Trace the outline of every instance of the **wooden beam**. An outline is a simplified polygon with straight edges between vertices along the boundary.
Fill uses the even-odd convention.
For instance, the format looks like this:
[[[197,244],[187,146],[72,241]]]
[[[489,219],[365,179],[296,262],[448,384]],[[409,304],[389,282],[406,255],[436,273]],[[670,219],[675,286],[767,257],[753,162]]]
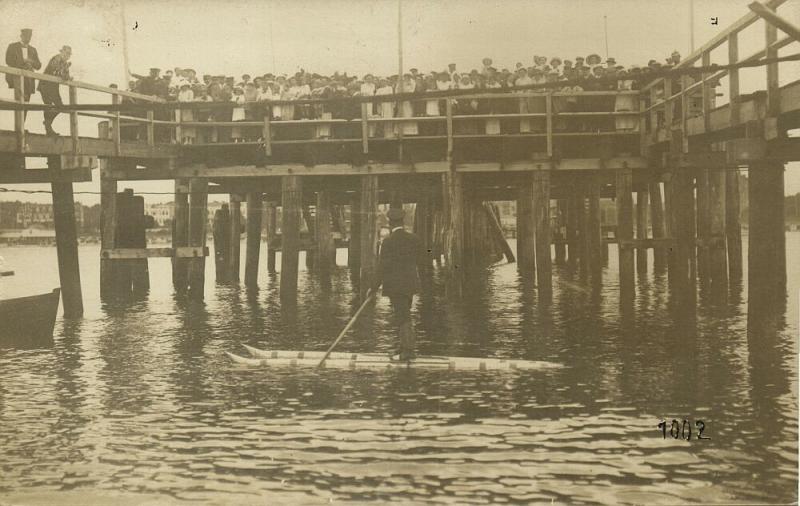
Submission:
[[[229,242],[230,250],[228,256],[229,265],[228,268],[229,279],[238,284],[240,277],[241,233],[241,196],[237,194],[230,194],[229,203],[231,216],[230,237]]]
[[[550,172],[540,171],[533,174],[533,200],[536,242],[536,268],[538,281],[537,285],[540,298],[548,300],[552,295],[552,266],[550,216]]]
[[[72,182],[64,183],[51,183],[54,225],[56,233],[56,242],[61,292],[65,318],[80,318],[83,314],[83,306],[79,264],[77,232],[75,217],[75,206]],[[51,171],[58,171],[60,167],[60,160],[52,157],[49,161]]]
[[[116,221],[116,205],[117,185],[116,181],[105,177],[102,173],[100,182],[101,194],[100,198],[101,206],[101,247],[104,249],[112,249],[116,247],[116,230],[117,226]],[[100,287],[101,297],[105,297],[109,295],[113,292],[114,282],[114,267],[108,260],[101,257],[100,266]]]
[[[378,240],[377,217],[377,199],[379,183],[378,176],[370,175],[362,178],[360,209],[360,225],[359,229],[360,243],[359,276],[359,289],[362,301],[367,291],[373,285],[377,271],[377,250]]]
[[[174,206],[174,214],[172,234],[172,248],[179,248],[189,246],[188,233],[189,235],[189,195],[188,197],[189,186],[188,181],[183,179],[175,179]],[[173,286],[178,293],[182,293],[186,290],[188,283],[188,260],[183,258],[174,258],[172,262],[173,274]]]
[[[626,245],[625,241],[633,239],[633,225],[632,178],[631,171],[616,171],[616,186],[617,196],[616,200],[617,210],[617,236],[619,243],[619,253],[620,303],[627,306],[632,303],[635,296],[634,273],[634,250]]]
[[[302,180],[299,176],[283,176],[282,181],[282,244],[280,290],[280,298],[284,301],[291,302],[295,300],[297,295],[297,288],[299,263],[300,224],[301,216],[303,187]]]
[[[797,41],[800,41],[800,29],[792,23],[779,16],[774,10],[759,2],[753,2],[748,4],[748,8],[762,18],[768,23],[780,29]]]
[[[533,186],[529,176],[526,182],[521,185],[517,191],[518,195],[516,203],[516,234],[517,256],[517,268],[526,276],[532,276],[531,282],[535,282],[536,276],[535,222],[533,212]]]
[[[263,210],[262,205],[262,195],[258,192],[249,192],[247,195],[247,212],[246,235],[246,258],[244,282],[247,287],[257,287],[258,283],[258,272],[260,252]]]
[[[205,247],[206,240],[207,206],[208,195],[207,188],[208,182],[204,179],[196,178],[189,181],[190,202],[188,226],[188,246],[199,247]],[[205,270],[205,256],[188,258],[188,268],[189,296],[195,299],[202,300],[204,296]]]
[[[332,213],[331,192],[323,190],[317,193],[317,199],[314,231],[316,236],[316,240],[315,263],[318,274],[325,276],[329,275],[335,264],[335,258],[336,250],[333,237],[332,222]]]
[[[52,171],[45,169],[24,169],[0,170],[0,184],[27,184],[58,183],[87,182],[92,181],[92,170],[87,168],[85,169],[75,169]]]
[[[111,260],[137,259],[154,258],[193,258],[210,255],[208,247],[187,247],[174,248],[170,247],[158,248],[105,248],[101,250],[101,258]]]

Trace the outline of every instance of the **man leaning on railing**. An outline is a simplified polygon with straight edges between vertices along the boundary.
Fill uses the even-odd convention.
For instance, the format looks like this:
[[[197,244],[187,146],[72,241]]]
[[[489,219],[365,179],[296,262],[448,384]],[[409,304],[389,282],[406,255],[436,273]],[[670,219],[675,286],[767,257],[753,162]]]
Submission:
[[[71,62],[69,62],[71,55],[71,47],[66,45],[62,47],[59,53],[52,57],[44,71],[45,74],[54,76],[66,81],[70,80],[69,69]],[[59,83],[55,82],[40,80],[38,88],[42,96],[43,103],[48,105],[63,106],[59,88]],[[53,136],[59,135],[52,129],[52,123],[59,113],[58,111],[44,111],[44,123],[46,135]]]

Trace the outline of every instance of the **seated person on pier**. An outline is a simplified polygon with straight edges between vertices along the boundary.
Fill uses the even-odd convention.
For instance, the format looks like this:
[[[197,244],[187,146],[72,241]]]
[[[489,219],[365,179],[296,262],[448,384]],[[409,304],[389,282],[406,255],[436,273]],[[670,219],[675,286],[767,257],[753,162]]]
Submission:
[[[419,285],[418,268],[424,261],[425,253],[421,239],[415,234],[405,231],[403,226],[405,213],[402,208],[390,208],[387,214],[391,234],[382,241],[376,278],[373,288],[375,292],[383,285],[383,295],[389,297],[399,338],[399,360],[409,360],[415,358],[415,337],[410,312],[414,296]]]

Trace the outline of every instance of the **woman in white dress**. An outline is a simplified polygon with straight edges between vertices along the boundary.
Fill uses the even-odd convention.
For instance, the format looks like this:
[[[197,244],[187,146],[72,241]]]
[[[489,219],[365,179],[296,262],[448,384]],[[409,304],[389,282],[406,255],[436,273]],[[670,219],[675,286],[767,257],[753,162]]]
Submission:
[[[394,117],[394,101],[386,101],[378,103],[379,116],[382,118],[390,118]],[[393,95],[394,91],[392,87],[386,79],[381,79],[375,93],[376,96]],[[393,122],[382,122],[384,138],[395,138],[395,127]]]
[[[401,128],[402,134],[405,136],[418,135],[418,123],[415,121],[403,121]],[[402,85],[402,93],[414,93],[416,90],[416,83],[410,74],[406,74],[403,78]],[[414,117],[414,112],[413,103],[408,100],[401,102],[400,111],[400,116],[405,118]],[[401,92],[398,88],[397,93]]]
[[[246,117],[245,109],[243,105],[245,102],[244,90],[238,86],[233,89],[234,95],[233,100],[238,106],[233,108],[232,113],[231,121],[235,122],[240,121],[245,121]],[[235,126],[231,130],[231,135],[233,142],[237,143],[243,141],[242,127]]]
[[[615,112],[632,112],[636,110],[636,95],[617,95],[615,98],[615,104],[614,108]],[[630,116],[616,116],[615,121],[616,131],[625,131],[636,132],[638,125],[637,116],[632,115]],[[618,91],[631,91],[633,87],[633,81],[628,79],[624,79],[617,82],[617,87]]]
[[[495,118],[485,120],[485,133],[488,135],[497,135],[501,133],[501,127],[500,120]],[[500,102],[497,100],[489,100],[487,109],[490,114],[496,114],[500,112]],[[486,83],[486,89],[497,89],[501,87],[501,85],[492,74],[488,76]]]
[[[359,94],[363,97],[373,97],[376,93],[376,88],[373,77],[370,73],[364,76],[364,81],[360,86]],[[375,112],[375,106],[374,102],[367,102],[366,105],[368,118],[372,118],[376,117]],[[374,137],[376,133],[378,124],[371,122],[368,125],[368,137]]]
[[[194,94],[188,82],[184,82],[181,86],[177,98],[178,102],[185,103],[194,101]],[[194,144],[196,139],[196,131],[195,127],[187,126],[185,127],[181,126],[181,139],[178,140],[183,144]],[[180,109],[176,111],[179,116],[179,121],[184,122],[190,122],[194,121],[194,109]]]

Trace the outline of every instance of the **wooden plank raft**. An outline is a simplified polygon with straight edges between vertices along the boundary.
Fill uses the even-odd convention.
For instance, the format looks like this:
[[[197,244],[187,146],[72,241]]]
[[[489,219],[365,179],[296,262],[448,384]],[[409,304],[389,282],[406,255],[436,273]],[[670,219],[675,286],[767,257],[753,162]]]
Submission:
[[[332,352],[322,367],[331,368],[347,368],[351,369],[362,368],[382,369],[387,368],[425,368],[459,370],[540,370],[561,368],[560,364],[545,361],[511,360],[495,358],[452,357],[434,356],[421,356],[409,361],[392,360],[388,355],[377,353],[362,353]],[[321,351],[263,350],[244,345],[251,357],[246,357],[227,352],[226,355],[235,363],[252,367],[261,366],[284,366],[315,367],[325,354]]]

